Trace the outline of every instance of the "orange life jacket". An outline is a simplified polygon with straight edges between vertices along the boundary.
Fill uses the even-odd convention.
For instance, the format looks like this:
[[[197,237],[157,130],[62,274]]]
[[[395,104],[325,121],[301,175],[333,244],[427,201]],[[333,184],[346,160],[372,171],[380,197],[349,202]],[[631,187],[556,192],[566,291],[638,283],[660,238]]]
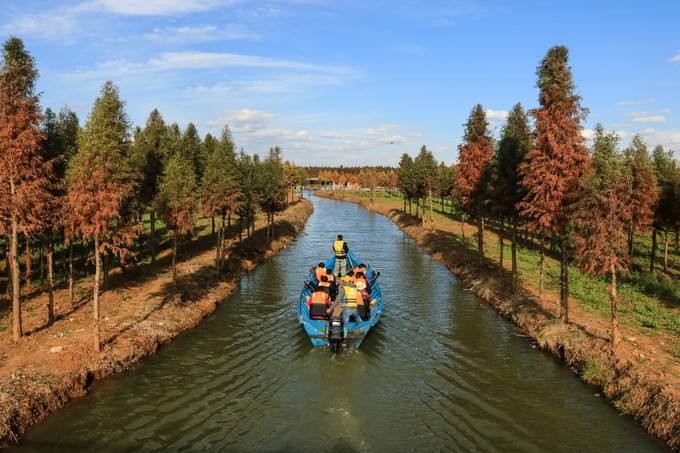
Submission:
[[[329,287],[331,286],[331,282],[329,281],[319,281],[318,286],[321,287]]]
[[[359,278],[355,278],[354,283],[356,287],[359,282],[363,282],[364,288],[366,288],[368,287],[366,279],[363,277]]]
[[[319,281],[320,283],[321,279],[321,276],[326,275],[326,271],[325,268],[323,268],[317,267],[315,270],[315,276],[318,282]]]
[[[317,304],[323,304],[326,306],[330,306],[330,301],[331,303],[330,296],[324,291],[315,291],[308,299],[308,305]]]

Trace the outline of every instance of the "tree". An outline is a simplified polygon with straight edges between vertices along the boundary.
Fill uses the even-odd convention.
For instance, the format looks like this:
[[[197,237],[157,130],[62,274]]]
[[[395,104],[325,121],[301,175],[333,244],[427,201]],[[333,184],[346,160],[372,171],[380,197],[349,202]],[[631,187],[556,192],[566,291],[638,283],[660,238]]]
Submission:
[[[667,272],[668,262],[668,234],[669,230],[677,225],[680,214],[680,195],[677,190],[677,165],[673,157],[672,151],[665,151],[663,146],[659,145],[654,148],[653,153],[654,170],[657,177],[659,198],[654,213],[654,217],[652,235],[652,245],[650,253],[650,272],[655,272],[655,266],[657,243],[657,235],[659,231],[663,231],[664,235],[664,252],[663,269]]]
[[[160,177],[163,171],[164,163],[168,157],[166,134],[167,129],[163,118],[158,109],[154,109],[149,115],[144,128],[136,134],[131,153],[134,166],[138,169],[140,178],[139,184],[138,199],[142,210],[150,209],[150,238],[149,251],[151,255],[151,263],[155,265],[156,251],[156,210],[153,203],[158,193]]]
[[[398,176],[399,186],[404,196],[404,211],[406,211],[406,205],[407,199],[409,206],[409,213],[411,213],[411,201],[415,195],[417,189],[415,181],[413,165],[414,165],[413,160],[409,154],[404,153],[401,158],[399,164]]]
[[[160,183],[157,204],[166,223],[173,233],[172,281],[175,292],[177,287],[177,278],[176,263],[178,247],[178,235],[192,232],[194,227],[193,218],[196,207],[196,193],[197,185],[193,165],[181,152],[177,152],[169,159]]]
[[[637,133],[633,138],[629,148],[625,151],[627,164],[631,176],[630,197],[632,214],[628,234],[628,248],[631,264],[634,256],[634,234],[649,231],[652,226],[656,205],[658,201],[658,191],[656,178],[647,147],[641,136]]]
[[[500,237],[500,270],[503,270],[503,220],[508,219],[511,225],[511,256],[512,288],[514,293],[517,288],[516,230],[519,217],[517,205],[525,196],[525,191],[521,183],[521,177],[519,173],[519,167],[527,152],[531,148],[533,139],[527,116],[521,104],[517,102],[508,115],[507,120],[501,131],[500,140],[492,164],[492,185],[490,197],[493,201],[495,214],[501,219]]]
[[[483,243],[484,225],[484,203],[489,175],[488,167],[494,153],[493,142],[490,136],[485,112],[481,104],[477,104],[472,110],[465,126],[464,141],[459,147],[456,187],[461,207],[470,215],[475,216],[477,221],[477,234],[478,256],[479,265],[482,266],[484,255]]]
[[[201,187],[201,205],[204,212],[212,216],[219,215],[222,220],[217,239],[216,252],[216,266],[220,269],[223,263],[225,228],[224,220],[226,215],[230,227],[231,217],[238,213],[241,194],[237,178],[236,159],[232,148],[224,146],[208,134],[204,141],[204,145],[210,146],[211,152],[208,158],[203,183]]]
[[[610,340],[612,347],[616,347],[620,340],[618,321],[617,273],[626,272],[628,267],[627,230],[632,215],[630,195],[631,174],[624,162],[623,156],[617,149],[619,138],[614,132],[606,133],[599,124],[596,128],[593,146],[593,171],[584,177],[585,190],[583,197],[578,203],[575,216],[574,241],[576,248],[575,260],[581,269],[592,275],[611,275],[610,295],[611,315],[611,325]]]
[[[259,159],[256,155],[251,157],[241,149],[237,161],[236,172],[238,184],[240,188],[240,194],[238,207],[239,221],[239,240],[241,240],[244,227],[247,235],[249,237],[254,227],[256,209],[258,204],[258,193],[256,189],[258,182],[257,167],[259,164]]]
[[[440,197],[440,203],[442,214],[445,209],[444,203],[446,198],[450,198],[454,192],[455,184],[455,167],[441,162],[437,168],[436,183],[436,195]]]
[[[535,120],[536,133],[534,146],[528,151],[520,169],[522,185],[528,193],[518,206],[522,215],[530,219],[535,229],[557,236],[561,243],[560,312],[560,321],[567,324],[569,310],[568,293],[568,230],[573,209],[582,192],[582,178],[589,164],[589,154],[584,142],[581,123],[586,113],[580,102],[581,98],[576,94],[570,66],[568,64],[568,48],[557,45],[549,50],[537,69],[540,107],[530,111]]]
[[[201,140],[197,130],[193,123],[189,123],[182,137],[182,144],[181,151],[186,160],[191,163],[195,176],[197,184],[201,183],[205,169],[207,160],[207,156],[203,154],[203,150]]]
[[[44,226],[39,209],[45,199],[49,197],[49,180],[45,163],[38,153],[44,136],[40,126],[42,117],[35,88],[35,84],[38,74],[34,60],[25,48],[22,41],[15,37],[10,37],[3,45],[0,72],[0,234],[7,235],[9,244],[8,258],[11,283],[13,340],[17,341],[22,337],[20,273],[18,251],[18,236],[20,229],[27,234]]]
[[[130,254],[129,247],[139,233],[139,228],[124,211],[125,206],[134,195],[136,175],[132,169],[129,155],[130,139],[130,126],[124,108],[124,102],[120,99],[117,87],[112,82],[108,81],[103,84],[100,96],[96,99],[79,139],[79,148],[69,167],[67,176],[68,186],[67,203],[75,233],[80,235],[83,239],[94,239],[95,270],[93,294],[93,315],[95,323],[95,350],[99,352],[101,347],[99,313],[99,282],[102,269],[101,254],[111,252],[119,256],[122,262]]]
[[[259,206],[266,215],[267,222],[267,236],[271,239],[274,233],[273,228],[275,213],[279,212],[284,209],[285,205],[286,183],[284,177],[284,172],[281,155],[281,149],[277,146],[270,149],[268,154],[264,161],[258,166],[257,177],[257,189]]]
[[[437,163],[432,153],[423,145],[418,155],[414,160],[414,173],[417,189],[417,199],[428,197],[429,201],[429,221],[431,227],[433,222],[432,213],[432,193],[435,187],[437,180]],[[425,209],[423,205],[423,214]],[[424,223],[424,215],[423,220]]]
[[[55,172],[62,185],[64,191],[68,188],[66,179],[68,166],[78,149],[78,136],[80,132],[79,120],[75,112],[71,111],[68,107],[63,107],[60,111],[57,119],[56,128],[57,140],[59,148],[60,159],[55,166]],[[73,305],[74,297],[74,282],[73,249],[74,229],[71,218],[68,211],[66,199],[66,191],[61,202],[62,212],[61,217],[62,227],[68,255],[68,262],[67,279],[69,299],[69,303]]]

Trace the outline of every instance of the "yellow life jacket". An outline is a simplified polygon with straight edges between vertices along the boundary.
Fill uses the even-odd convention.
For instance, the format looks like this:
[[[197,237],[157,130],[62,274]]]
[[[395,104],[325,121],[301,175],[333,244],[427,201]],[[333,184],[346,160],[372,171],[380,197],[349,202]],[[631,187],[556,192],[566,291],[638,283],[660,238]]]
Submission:
[[[333,244],[334,254],[335,252],[335,257],[341,259],[345,259],[346,257],[346,253],[344,249],[345,245],[345,244],[344,240],[335,240]]]
[[[345,286],[344,290],[348,308],[356,308],[357,306],[357,298],[358,294],[357,289],[353,287]]]

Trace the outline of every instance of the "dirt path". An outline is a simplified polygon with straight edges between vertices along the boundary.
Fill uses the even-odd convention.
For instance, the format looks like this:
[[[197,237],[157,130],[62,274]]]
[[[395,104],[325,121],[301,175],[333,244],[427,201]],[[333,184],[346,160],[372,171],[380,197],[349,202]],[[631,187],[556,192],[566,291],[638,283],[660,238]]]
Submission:
[[[461,227],[460,222],[448,219],[436,218],[432,229],[423,228],[419,220],[401,210],[402,201],[378,199],[372,203],[367,197],[345,192],[322,192],[315,195],[358,203],[367,209],[387,217],[439,261],[444,264],[464,283],[466,288],[491,305],[534,339],[536,346],[549,350],[586,381],[599,387],[617,409],[632,416],[653,435],[665,441],[673,450],[680,450],[680,363],[663,348],[664,344],[676,340],[665,335],[650,338],[631,326],[622,327],[623,343],[613,356],[608,346],[609,321],[601,316],[579,310],[577,299],[571,304],[569,325],[559,325],[559,295],[546,292],[539,298],[537,287],[526,281],[521,281],[521,289],[515,297],[510,295],[510,272],[499,275],[496,261],[487,260],[487,265],[479,270],[476,252],[461,243],[458,236]],[[465,225],[468,238],[476,232],[475,226]],[[485,237],[496,234],[487,231]]]
[[[91,292],[92,284],[85,281],[79,289],[80,299],[74,306],[69,306],[66,289],[57,291],[55,299],[56,322],[48,328],[42,327],[46,320],[46,294],[41,294],[24,301],[24,326],[28,335],[16,343],[11,340],[11,331],[6,329],[0,337],[0,443],[17,443],[27,428],[72,399],[85,394],[93,381],[129,368],[183,331],[193,327],[215,311],[219,303],[224,301],[243,275],[287,246],[302,229],[313,208],[310,202],[303,200],[292,205],[275,221],[275,239],[268,242],[262,223],[249,239],[238,245],[236,237],[231,240],[225,270],[219,275],[214,265],[214,240],[208,235],[193,240],[178,265],[178,295],[173,297],[168,251],[162,252],[155,267],[147,266],[112,272],[109,285],[111,289],[105,293],[101,306],[103,352],[98,354],[93,351]]]

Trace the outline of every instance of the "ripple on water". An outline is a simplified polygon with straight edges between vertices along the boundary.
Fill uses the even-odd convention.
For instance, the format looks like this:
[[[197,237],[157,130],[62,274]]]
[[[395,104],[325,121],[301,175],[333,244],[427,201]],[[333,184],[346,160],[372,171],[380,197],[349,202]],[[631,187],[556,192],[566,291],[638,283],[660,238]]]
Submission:
[[[622,417],[600,399],[593,397],[591,389],[546,355],[533,350],[525,339],[513,335],[507,323],[461,287],[446,269],[424,253],[389,221],[350,204],[315,198],[315,210],[304,231],[290,247],[243,278],[230,297],[212,317],[144,361],[141,367],[97,385],[91,396],[75,401],[30,432],[21,448],[30,451],[98,450],[201,451],[547,451],[653,451],[661,448],[627,417]],[[329,255],[335,234],[343,232],[353,249],[383,272],[380,281],[387,302],[383,319],[359,351],[335,356],[324,350],[313,349],[296,320],[296,301],[309,267]]]

